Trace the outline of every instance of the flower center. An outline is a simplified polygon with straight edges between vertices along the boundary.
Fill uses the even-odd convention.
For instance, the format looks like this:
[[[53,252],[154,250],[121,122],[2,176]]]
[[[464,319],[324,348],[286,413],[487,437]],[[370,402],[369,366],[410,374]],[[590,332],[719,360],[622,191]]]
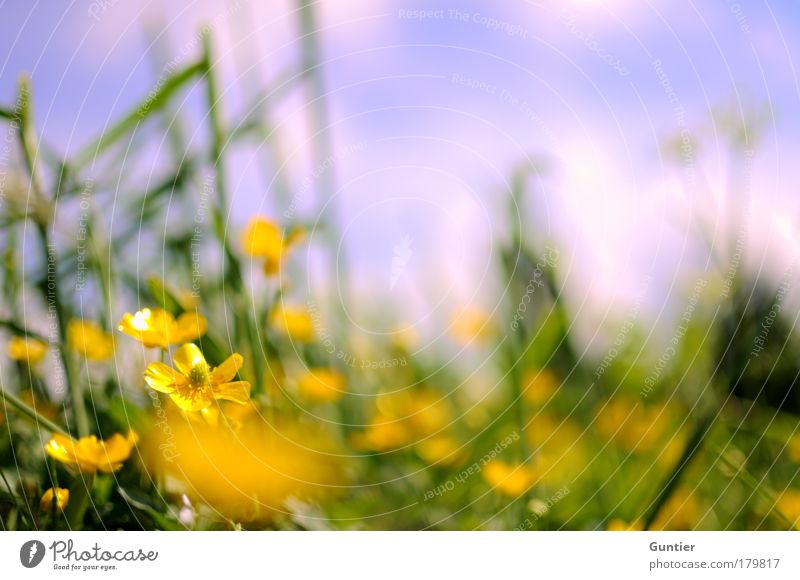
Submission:
[[[202,361],[201,363],[195,364],[190,371],[188,376],[189,382],[193,388],[198,389],[207,387],[209,383],[209,365]]]

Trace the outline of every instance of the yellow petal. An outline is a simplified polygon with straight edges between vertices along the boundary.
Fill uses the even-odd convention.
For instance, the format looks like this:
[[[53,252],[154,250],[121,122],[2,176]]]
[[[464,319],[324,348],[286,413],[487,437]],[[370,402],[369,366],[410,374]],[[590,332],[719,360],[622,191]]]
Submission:
[[[204,316],[198,313],[189,312],[185,312],[178,317],[177,322],[177,337],[171,337],[171,342],[181,342],[193,340],[205,334],[207,327],[207,322]]]
[[[183,385],[186,381],[185,377],[164,363],[157,362],[149,364],[144,373],[144,378],[150,388],[156,391],[169,394],[173,392],[177,387]]]
[[[173,357],[173,361],[176,368],[183,374],[188,376],[194,366],[206,362],[202,353],[198,347],[191,342],[180,347],[175,353]]]
[[[81,437],[75,445],[75,456],[78,464],[81,470],[89,472],[95,471],[102,461],[104,453],[103,446],[96,436],[92,435],[87,437]]]
[[[30,365],[35,365],[43,359],[47,351],[46,344],[36,339],[26,338],[18,336],[13,336],[9,342],[8,347],[8,354],[11,359],[24,362]]]
[[[104,360],[112,356],[114,347],[113,337],[105,332],[96,324],[92,322],[76,319],[72,319],[67,326],[67,343],[69,347],[85,357],[86,359],[95,361]]]
[[[75,463],[74,458],[74,442],[69,438],[59,434],[54,434],[46,447],[46,451],[49,456],[58,461],[70,464]]]
[[[150,309],[146,308],[139,311],[134,314],[126,313],[121,320],[118,326],[118,330],[140,341],[148,348],[152,348],[156,347],[167,348],[168,344],[166,337],[166,331],[169,325],[172,321],[172,317],[168,313],[161,309]]]
[[[58,487],[56,488],[50,488],[43,493],[40,502],[40,509],[43,511],[52,511],[55,502],[55,508],[62,510],[67,507],[69,500],[69,491],[70,490]]]
[[[274,258],[281,255],[283,242],[281,230],[277,224],[259,216],[252,219],[245,231],[243,237],[243,241],[244,251],[250,255],[256,257],[270,257]]]
[[[325,402],[335,401],[340,399],[345,394],[345,379],[343,375],[335,370],[323,368],[309,369],[298,381],[298,388],[305,395],[313,399]]]
[[[279,331],[295,340],[303,342],[310,342],[314,340],[314,322],[309,312],[299,307],[284,305],[278,305],[273,311],[270,318],[271,324]]]
[[[249,382],[243,381],[239,381],[237,382],[227,383],[213,387],[215,398],[231,401],[242,404],[247,403],[249,399],[251,386]]]
[[[105,459],[110,463],[115,464],[120,463],[128,459],[136,440],[135,435],[133,437],[130,435],[126,437],[120,434],[115,434],[104,442],[105,450]]]
[[[243,358],[239,353],[234,353],[220,365],[211,372],[211,385],[220,385],[228,382],[232,380],[243,364]]]
[[[214,397],[212,391],[206,388],[201,390],[199,389],[187,391],[177,391],[169,395],[171,399],[182,411],[193,412],[201,411],[214,404]]]
[[[218,425],[219,411],[217,407],[211,406],[200,411],[200,415],[207,424],[215,428]]]

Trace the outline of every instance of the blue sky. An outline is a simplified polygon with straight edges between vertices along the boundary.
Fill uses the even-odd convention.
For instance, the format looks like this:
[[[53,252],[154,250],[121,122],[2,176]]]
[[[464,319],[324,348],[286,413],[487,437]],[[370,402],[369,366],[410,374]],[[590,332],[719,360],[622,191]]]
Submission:
[[[564,249],[563,271],[573,282],[570,292],[575,304],[603,314],[609,306],[632,300],[646,275],[655,275],[654,309],[706,265],[691,232],[700,217],[722,233],[721,208],[732,178],[742,177],[729,163],[723,127],[710,121],[712,109],[723,107],[735,116],[769,104],[752,170],[753,200],[745,215],[753,230],[748,258],[756,264],[793,258],[800,100],[797,70],[800,7],[793,1],[554,0],[493,2],[325,1],[317,5],[335,160],[332,170],[340,189],[335,199],[360,291],[402,296],[422,316],[433,316],[430,305],[484,302],[498,290],[493,272],[497,238],[503,237],[509,172],[529,155],[548,159],[549,172],[537,182],[531,202],[520,217],[526,230],[557,241]],[[0,99],[11,103],[18,72],[32,73],[39,130],[60,151],[76,150],[111,120],[142,99],[161,75],[151,40],[158,35],[166,44],[161,59],[188,62],[199,49],[195,30],[209,22],[220,54],[219,65],[227,113],[232,118],[248,99],[249,83],[266,84],[298,65],[298,27],[293,2],[234,2],[128,3],[96,0],[65,3],[0,2]],[[248,150],[233,153],[233,226],[257,211],[280,215],[284,210],[261,177],[281,171],[297,191],[311,178],[308,194],[298,199],[300,217],[316,218],[313,137],[306,122],[307,92],[294,90],[270,104],[286,166],[265,168],[263,156]],[[681,185],[685,170],[664,158],[663,141],[685,127],[702,145],[693,161],[708,188],[689,197]],[[408,235],[412,242],[407,275],[390,288],[393,248]],[[197,99],[189,98],[181,107],[191,134],[200,144],[204,139]]]

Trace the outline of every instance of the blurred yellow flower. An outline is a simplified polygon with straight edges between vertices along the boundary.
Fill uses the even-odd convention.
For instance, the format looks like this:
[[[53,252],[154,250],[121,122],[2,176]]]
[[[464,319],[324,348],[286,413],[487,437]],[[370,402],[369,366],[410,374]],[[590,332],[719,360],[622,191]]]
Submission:
[[[278,224],[263,216],[255,216],[244,230],[242,240],[244,251],[253,258],[264,258],[264,270],[267,275],[273,275],[279,272],[283,258],[290,248],[301,240],[305,233],[300,229],[293,229],[285,232]]]
[[[54,459],[85,474],[92,474],[98,471],[106,473],[111,473],[120,469],[129,456],[138,439],[134,432],[130,431],[127,437],[120,434],[115,434],[107,440],[98,440],[96,436],[82,437],[77,441],[60,434],[54,434],[46,447],[46,452]]]
[[[473,342],[485,343],[496,337],[498,333],[497,329],[488,312],[477,308],[468,308],[455,315],[452,320],[450,328],[451,336],[458,342],[464,344],[469,344]]]
[[[298,382],[298,388],[301,393],[308,398],[316,401],[325,402],[333,402],[339,400],[345,393],[345,376],[337,370],[325,368],[308,369]]]
[[[682,531],[695,529],[699,522],[699,517],[701,512],[700,503],[697,498],[693,493],[691,489],[684,487],[679,487],[672,495],[662,508],[658,516],[651,526],[650,530],[678,530]]]
[[[200,303],[199,295],[194,291],[181,288],[174,291],[175,298],[182,309],[189,312],[198,310]]]
[[[90,321],[74,319],[69,321],[67,328],[67,343],[70,348],[83,356],[88,360],[98,361],[108,359],[113,355],[114,345],[113,337],[109,334],[105,332],[96,324]]]
[[[19,394],[20,399],[35,410],[39,414],[54,421],[57,421],[58,413],[58,408],[53,404],[44,399],[40,396],[37,396],[32,389],[26,389]]]
[[[144,375],[145,380],[152,389],[169,395],[173,402],[183,411],[200,411],[209,407],[217,400],[225,400],[243,404],[248,403],[250,392],[250,383],[245,381],[231,382],[243,364],[243,357],[237,353],[233,354],[220,365],[213,369],[209,366],[200,350],[196,345],[189,343],[178,348],[173,357],[174,369],[163,363],[158,362],[152,363],[146,368]]]
[[[314,328],[312,319],[308,311],[299,307],[291,306],[280,304],[275,307],[270,317],[270,323],[276,330],[286,335],[295,340],[302,342],[311,342],[314,338]]]
[[[334,437],[310,425],[299,425],[283,421],[265,423],[257,413],[247,415],[238,429],[230,429],[222,423],[219,428],[170,418],[170,432],[154,427],[145,444],[145,461],[151,469],[169,476],[169,480],[198,503],[205,503],[235,522],[262,522],[286,515],[284,502],[290,498],[303,500],[324,498],[332,493],[343,478],[340,454],[331,442]],[[164,454],[165,445],[169,446],[170,454]]]
[[[386,451],[399,448],[408,443],[411,438],[411,434],[407,425],[402,421],[379,415],[372,419],[371,423],[367,426],[363,432],[353,434],[350,439],[350,443],[355,449],[363,450]]]
[[[260,415],[260,410],[252,400],[244,404],[226,402],[222,407],[222,412],[229,424],[235,428],[239,427],[248,420],[256,420]]]
[[[407,422],[411,431],[421,436],[426,436],[443,429],[452,422],[452,413],[450,405],[446,398],[440,394],[424,388],[408,389],[394,393],[379,395],[376,401],[377,410],[390,417],[401,418]]]
[[[783,492],[777,500],[777,505],[783,514],[793,521],[795,529],[800,530],[800,490],[789,489]]]
[[[539,370],[529,370],[524,373],[522,381],[523,395],[524,399],[534,405],[541,405],[547,402],[556,392],[559,386],[559,382],[557,377],[553,371],[547,368]]]
[[[207,327],[207,320],[199,313],[185,312],[175,319],[172,314],[161,308],[150,309],[146,308],[133,314],[125,313],[118,326],[118,330],[136,339],[149,348],[159,347],[166,350],[172,344],[189,342],[205,334]]]
[[[796,463],[800,463],[800,434],[794,434],[789,440],[786,445],[786,452],[789,458]]]
[[[61,511],[67,507],[69,500],[69,490],[64,488],[56,487],[45,491],[40,500],[40,510],[45,511],[52,512],[54,508]]]
[[[31,338],[25,338],[18,336],[13,336],[9,342],[8,347],[8,355],[11,359],[22,362],[30,366],[35,365],[43,359],[47,351],[47,345],[43,342],[39,340]]]
[[[582,428],[572,420],[560,417],[551,413],[537,412],[528,423],[525,430],[525,436],[535,454],[532,460],[539,471],[541,482],[556,485],[560,485],[579,476],[589,458],[587,447],[587,437]]]
[[[436,464],[444,466],[452,466],[460,463],[463,459],[465,454],[459,441],[452,436],[448,435],[440,435],[431,437],[423,440],[418,443],[415,448],[417,452],[423,460],[430,464]]]
[[[413,326],[409,325],[408,326],[398,327],[395,329],[391,336],[391,341],[393,346],[403,351],[411,351],[419,345],[420,341],[420,336]]]
[[[482,473],[485,480],[492,488],[512,497],[518,497],[527,491],[537,480],[532,468],[526,465],[513,465],[501,460],[495,459],[486,464],[483,468]]]
[[[676,436],[679,424],[675,419],[679,410],[673,405],[645,405],[638,401],[626,396],[620,396],[602,404],[597,413],[595,421],[595,428],[605,439],[612,440],[617,444],[628,450],[639,453],[653,450],[657,444],[668,436],[672,439]]]
[[[609,531],[643,531],[643,525],[640,521],[628,522],[618,518],[616,518],[609,521],[607,529]]]
[[[358,449],[380,451],[386,451],[399,448],[438,433],[447,427],[452,422],[452,412],[447,400],[434,392],[424,389],[414,389],[379,395],[376,399],[376,411],[370,423],[362,433],[356,434],[351,438],[351,443]]]

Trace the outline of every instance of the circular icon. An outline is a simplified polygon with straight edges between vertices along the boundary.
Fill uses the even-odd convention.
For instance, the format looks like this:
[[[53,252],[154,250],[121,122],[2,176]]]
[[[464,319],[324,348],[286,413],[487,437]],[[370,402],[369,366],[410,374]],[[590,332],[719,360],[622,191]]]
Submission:
[[[37,540],[30,540],[23,544],[20,550],[20,560],[23,566],[27,568],[33,568],[40,564],[45,555],[45,547],[43,543]]]

